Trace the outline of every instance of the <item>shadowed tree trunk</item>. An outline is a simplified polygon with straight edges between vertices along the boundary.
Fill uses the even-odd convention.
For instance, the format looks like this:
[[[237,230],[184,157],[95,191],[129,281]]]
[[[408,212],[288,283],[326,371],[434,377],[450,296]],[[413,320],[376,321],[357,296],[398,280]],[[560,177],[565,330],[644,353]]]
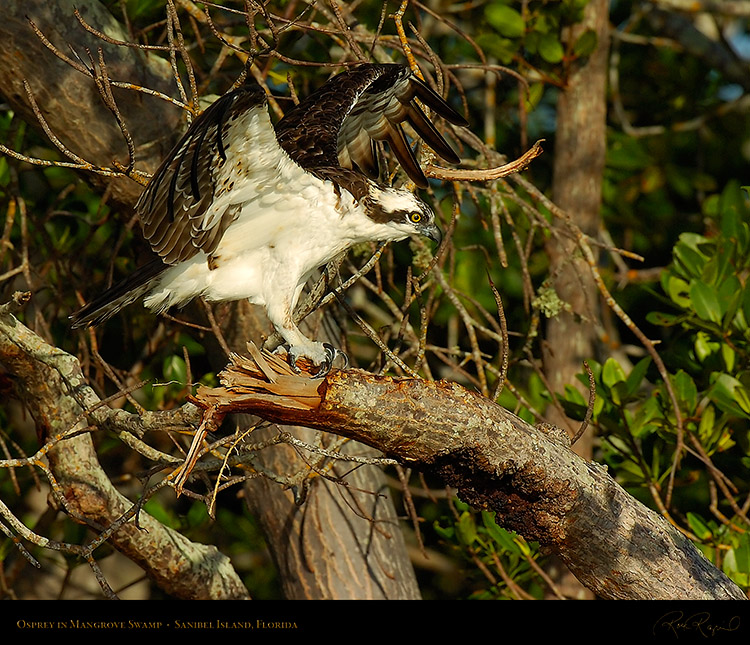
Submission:
[[[606,149],[607,69],[609,36],[608,5],[607,0],[591,0],[586,6],[584,20],[572,30],[569,39],[571,43],[588,28],[594,30],[598,38],[597,49],[582,63],[574,63],[565,87],[559,92],[554,153],[553,202],[568,214],[584,233],[596,239],[600,228],[601,193]],[[568,384],[579,385],[575,375],[581,372],[583,361],[596,355],[597,326],[599,322],[598,291],[590,276],[589,268],[578,252],[576,241],[563,236],[550,238],[547,248],[551,263],[550,275],[555,276],[553,285],[560,299],[570,307],[547,322],[544,349],[544,366],[552,391],[559,392]],[[566,419],[550,418],[552,422],[563,427],[577,427],[577,422],[568,423]],[[590,454],[590,444],[583,439],[575,447],[584,454]]]
[[[304,473],[304,478],[295,490],[287,490],[265,478],[251,479],[246,486],[246,499],[251,512],[260,520],[268,538],[268,544],[281,574],[286,598],[365,599],[418,599],[420,595],[396,513],[381,468],[363,465],[347,475],[345,486],[321,477],[308,478],[309,470],[304,454],[285,446],[282,450],[262,451],[258,458],[263,467],[274,473]],[[227,315],[218,315],[228,345],[234,351],[244,354],[248,338],[265,338],[270,332],[270,327],[262,312],[251,304],[219,306]],[[328,445],[335,437],[307,428],[283,424],[274,428],[255,430],[252,436],[260,440],[279,431],[288,432],[305,443]],[[376,451],[355,443],[343,451],[375,455]],[[345,463],[328,473],[334,477],[352,469]],[[217,352],[217,370],[222,368],[224,357]],[[305,502],[298,506],[294,495],[305,495]]]
[[[586,6],[583,21],[570,30],[569,42],[573,43],[588,28],[595,32],[598,40],[596,50],[582,64],[574,62],[557,102],[557,119],[554,154],[553,201],[570,216],[575,224],[585,233],[596,239],[600,225],[601,193],[606,149],[607,73],[609,46],[608,1],[592,0]],[[550,275],[554,276],[552,285],[566,308],[547,321],[543,352],[544,370],[552,392],[562,392],[567,384],[582,388],[575,375],[582,371],[583,361],[596,356],[597,331],[600,323],[599,296],[588,267],[578,251],[576,241],[563,236],[550,238],[547,248],[550,260]],[[551,422],[563,428],[574,429],[578,424],[561,416],[556,408],[551,405],[546,415]],[[586,458],[591,456],[591,432],[585,434],[576,442],[574,449]],[[575,591],[568,589],[568,594],[575,595]],[[573,587],[577,586],[574,580],[569,580]]]

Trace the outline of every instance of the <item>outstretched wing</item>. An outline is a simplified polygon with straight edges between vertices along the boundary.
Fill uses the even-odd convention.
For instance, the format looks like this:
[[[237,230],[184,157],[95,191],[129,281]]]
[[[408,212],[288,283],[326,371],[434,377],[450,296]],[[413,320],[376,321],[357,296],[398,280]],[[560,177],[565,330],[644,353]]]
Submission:
[[[214,251],[226,229],[236,216],[237,210],[229,207],[217,214],[211,207],[222,188],[217,183],[230,152],[229,130],[235,123],[254,116],[260,127],[255,127],[257,137],[274,139],[272,145],[276,145],[273,128],[268,116],[266,94],[255,82],[243,85],[219,98],[195,119],[189,129],[160,165],[136,204],[144,236],[166,264],[172,265],[188,259],[200,250],[208,254]],[[258,145],[269,144],[265,141],[258,141]],[[248,131],[247,136],[254,134]]]
[[[364,64],[352,68],[334,77],[285,115],[276,128],[279,144],[296,163],[312,172],[317,168],[345,167],[350,168],[354,165],[375,180],[379,174],[374,141],[386,141],[401,165],[414,183],[423,188],[428,184],[401,126],[406,122],[441,157],[450,163],[459,163],[457,155],[419,106],[417,99],[435,113],[454,125],[467,126],[466,120],[405,66],[396,64]]]

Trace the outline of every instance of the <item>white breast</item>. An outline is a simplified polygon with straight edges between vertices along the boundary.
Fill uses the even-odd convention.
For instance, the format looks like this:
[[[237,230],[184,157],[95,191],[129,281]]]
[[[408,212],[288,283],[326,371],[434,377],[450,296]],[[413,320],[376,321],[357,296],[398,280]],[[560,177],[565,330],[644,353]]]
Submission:
[[[300,167],[279,147],[266,111],[255,110],[244,115],[233,124],[227,139],[234,142],[227,151],[227,160],[217,178],[218,189],[215,200],[198,226],[206,229],[218,223],[228,207],[239,211],[210,258],[202,252],[165,272],[158,285],[144,301],[147,307],[161,311],[176,305],[182,305],[198,295],[214,301],[248,299],[255,304],[268,305],[284,297],[296,302],[296,296],[313,271],[358,242],[379,239],[397,239],[392,230],[369,219],[349,192],[336,190],[332,182],[320,180]]]

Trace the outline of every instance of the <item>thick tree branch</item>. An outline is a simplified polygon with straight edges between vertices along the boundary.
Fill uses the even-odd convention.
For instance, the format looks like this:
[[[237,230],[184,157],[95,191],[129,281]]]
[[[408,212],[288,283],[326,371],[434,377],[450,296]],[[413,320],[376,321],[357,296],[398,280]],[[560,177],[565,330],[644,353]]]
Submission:
[[[15,307],[4,306],[0,311],[0,362],[12,379],[15,391],[35,420],[38,433],[47,444],[42,449],[48,460],[52,487],[58,494],[56,501],[75,519],[99,532],[117,527],[109,538],[111,545],[140,565],[157,584],[169,594],[186,599],[247,599],[247,591],[226,557],[213,546],[194,543],[175,531],[164,526],[144,511],[138,510],[134,503],[117,490],[99,463],[90,432],[100,429],[113,429],[132,445],[147,429],[189,427],[197,420],[193,405],[167,413],[147,413],[145,417],[113,409],[104,404],[85,381],[77,359],[57,348],[50,346],[16,319],[11,312]],[[19,467],[15,460],[0,462],[3,467]],[[41,460],[29,459],[29,466]]]
[[[84,0],[75,3],[28,0],[24,2],[5,3],[0,28],[0,37],[4,45],[0,50],[0,92],[19,116],[41,131],[42,127],[29,101],[25,84],[35,100],[48,127],[70,151],[95,166],[110,167],[115,162],[126,164],[129,156],[128,143],[111,111],[104,103],[92,79],[57,57],[43,44],[32,25],[61,53],[72,59],[79,57],[85,61],[89,50],[95,57],[100,49],[111,81],[127,81],[134,85],[170,93],[174,84],[168,64],[162,59],[136,49],[121,47],[103,41],[84,30],[75,17],[74,10],[112,37],[126,40],[128,35],[101,3],[94,0]],[[115,88],[112,92],[122,117],[132,132],[139,169],[152,172],[173,143],[172,133],[178,130],[181,113],[167,101],[135,91]],[[117,203],[133,204],[143,187],[125,176],[112,178],[89,173],[88,178],[102,188],[106,186]]]
[[[447,485],[457,488],[462,499],[475,507],[495,511],[499,523],[557,554],[585,585],[601,597],[616,599],[745,599],[740,589],[705,559],[686,537],[662,518],[627,494],[599,464],[583,459],[571,450],[565,432],[551,426],[532,426],[482,396],[452,382],[383,377],[356,370],[334,371],[324,380],[313,380],[294,374],[283,359],[249,348],[254,358],[235,357],[221,376],[221,387],[199,389],[193,402],[204,410],[203,430],[215,429],[227,413],[249,412],[276,423],[290,423],[325,429],[376,448],[405,465],[440,476]]]

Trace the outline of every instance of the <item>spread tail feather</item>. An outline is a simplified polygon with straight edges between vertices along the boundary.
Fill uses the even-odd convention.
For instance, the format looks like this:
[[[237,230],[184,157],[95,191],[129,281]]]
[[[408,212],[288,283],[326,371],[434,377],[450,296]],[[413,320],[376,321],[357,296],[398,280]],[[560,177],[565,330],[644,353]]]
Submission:
[[[72,328],[96,325],[108,319],[125,307],[131,304],[148,293],[162,272],[169,267],[159,259],[155,259],[137,268],[131,275],[114,285],[99,295],[81,309],[70,316]]]

